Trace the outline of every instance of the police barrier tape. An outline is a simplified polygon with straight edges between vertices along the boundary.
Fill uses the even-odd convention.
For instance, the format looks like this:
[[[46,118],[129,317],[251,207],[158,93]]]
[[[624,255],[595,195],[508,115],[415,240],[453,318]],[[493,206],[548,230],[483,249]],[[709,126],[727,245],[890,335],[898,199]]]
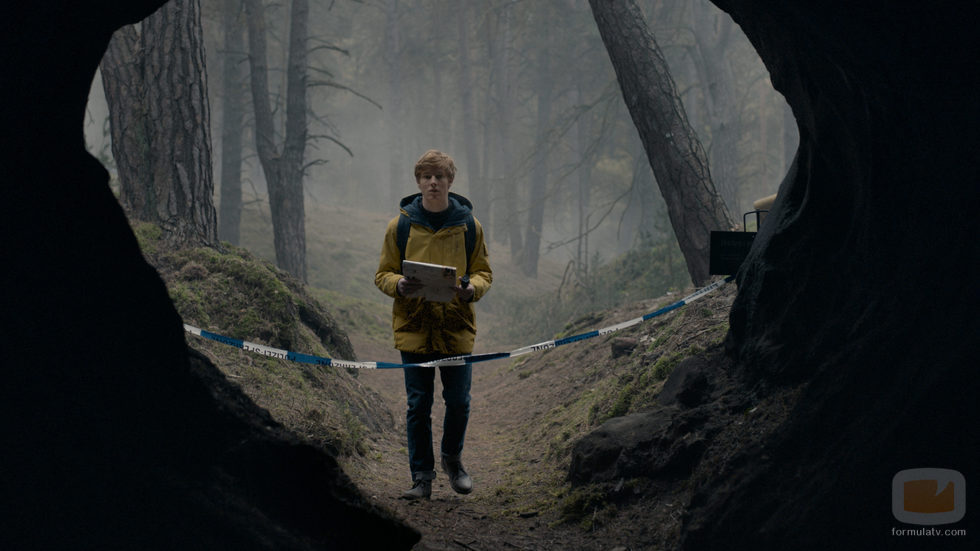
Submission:
[[[341,360],[284,350],[220,335],[184,323],[185,331],[194,335],[238,348],[261,355],[302,363],[360,369],[385,369],[426,366],[460,365],[521,356],[532,352],[553,348],[622,330],[677,309],[701,298],[733,280],[735,276],[728,276],[701,289],[674,303],[637,318],[597,330],[523,347],[507,352],[461,355],[418,364],[409,364],[382,362],[368,362]]]

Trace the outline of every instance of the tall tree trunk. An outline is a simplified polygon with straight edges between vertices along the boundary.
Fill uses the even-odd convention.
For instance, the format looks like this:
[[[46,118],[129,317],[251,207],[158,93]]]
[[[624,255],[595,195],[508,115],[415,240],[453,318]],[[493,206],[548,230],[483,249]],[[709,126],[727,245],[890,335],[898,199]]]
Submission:
[[[131,26],[120,30],[104,60],[103,79],[110,105],[110,121],[114,138],[113,152],[117,160],[121,185],[120,200],[128,212],[139,219],[156,223],[162,228],[167,239],[177,245],[210,245],[217,241],[216,215],[212,200],[213,182],[211,159],[210,122],[199,0],[174,0],[142,22],[141,34]]]
[[[413,136],[418,140],[416,150],[424,151],[439,143],[451,143],[449,134],[451,125],[446,122],[443,113],[448,111],[443,104],[442,93],[444,87],[442,67],[442,60],[431,64],[432,75],[431,80],[432,86],[423,97],[424,101],[430,102],[427,107],[423,104],[421,116],[414,117],[418,124],[431,129],[431,133],[425,137],[413,132]],[[420,126],[412,125],[413,129]],[[439,52],[433,55],[440,56]]]
[[[216,213],[213,204],[213,172],[211,160],[210,120],[199,0],[178,0],[167,4],[143,22],[144,49],[147,59],[146,71],[148,115],[158,129],[155,133],[153,176],[157,195],[156,214],[165,229],[177,243],[214,244],[217,239]]]
[[[241,173],[242,159],[244,111],[244,93],[243,86],[244,68],[242,64],[244,60],[244,34],[240,0],[224,0],[223,5],[224,54],[222,58],[222,124],[220,202],[218,221],[218,237],[234,245],[239,245],[242,202],[242,180]]]
[[[384,58],[386,66],[388,88],[384,119],[384,124],[387,142],[388,158],[388,203],[394,205],[412,189],[408,184],[412,166],[404,166],[408,163],[404,153],[401,119],[401,97],[404,92],[401,74],[401,48],[399,10],[399,0],[386,0],[385,5]]]
[[[576,272],[580,281],[584,281],[588,274],[589,252],[589,241],[588,216],[591,209],[591,159],[587,158],[592,125],[589,117],[583,113],[575,123],[575,135],[576,159],[580,160],[581,164],[578,169],[577,188],[577,213],[578,235],[576,247]],[[579,82],[574,90],[575,96],[574,105],[583,105],[583,98],[581,82]]]
[[[154,187],[146,187],[146,183],[152,182],[151,161],[153,126],[147,115],[144,64],[141,37],[135,25],[126,25],[115,32],[102,59],[100,67],[109,115],[112,154],[117,168],[117,176],[120,187],[120,202],[130,219],[154,220],[155,202]]]
[[[617,230],[618,246],[621,251],[628,251],[640,242],[639,237],[646,228],[642,225],[645,205],[644,198],[646,191],[649,169],[648,163],[642,161],[642,151],[634,158],[628,199]]]
[[[498,26],[492,65],[494,75],[495,119],[495,133],[494,138],[497,145],[496,173],[498,184],[495,190],[504,212],[496,212],[495,223],[500,240],[509,243],[511,260],[519,262],[523,249],[523,242],[519,220],[520,215],[519,186],[514,173],[513,161],[514,157],[512,144],[513,118],[511,80],[508,51],[511,37],[511,6],[505,5],[500,7],[497,20]]]
[[[498,182],[502,177],[500,134],[498,127],[500,123],[498,95],[502,86],[499,74],[505,49],[499,32],[503,27],[500,14],[495,10],[487,19],[485,43],[487,47],[487,57],[490,68],[488,89],[485,98],[483,133],[484,154],[482,160],[482,170],[490,199],[490,208],[488,212],[492,220],[491,233],[493,239],[501,243],[506,243],[507,233],[503,216],[504,209],[501,200]]]
[[[549,170],[548,165],[551,146],[549,136],[551,125],[552,94],[554,78],[550,73],[550,53],[548,47],[548,30],[542,29],[544,46],[538,51],[538,59],[536,91],[537,101],[537,150],[531,175],[532,179],[529,186],[528,216],[522,258],[522,270],[525,276],[536,278],[537,274],[541,240]]]
[[[470,68],[469,35],[468,23],[469,19],[469,5],[466,1],[459,5],[457,13],[458,38],[459,80],[461,100],[464,152],[468,171],[469,193],[475,208],[481,213],[489,213],[490,206],[489,191],[481,180],[479,169],[479,159],[477,149],[476,124],[472,93],[473,85]],[[489,222],[489,217],[484,218]]]
[[[670,237],[668,228],[663,223],[662,217],[663,209],[661,205],[662,201],[657,190],[657,185],[648,161],[644,160],[644,146],[640,140],[634,140],[630,147],[632,159],[635,159],[633,170],[634,197],[637,198],[639,210],[639,233],[643,236],[647,237],[649,242],[656,242]],[[662,224],[659,228],[658,221]]]
[[[710,156],[712,179],[729,209],[740,213],[740,206],[738,202],[737,176],[739,125],[739,111],[736,105],[735,78],[727,53],[730,49],[733,30],[733,23],[728,15],[707,4],[707,0],[699,0],[692,3],[692,21],[696,43],[696,54],[692,56],[699,79],[703,86],[707,113],[711,127]]]
[[[589,0],[592,11],[616,73],[625,100],[641,138],[663,196],[668,206],[669,215],[693,282],[702,286],[709,278],[709,238],[711,230],[727,230],[734,225],[730,215],[712,182],[704,150],[686,119],[682,105],[664,59],[637,6],[632,0]]]
[[[269,95],[265,17],[261,0],[245,0],[248,21],[250,77],[255,117],[257,150],[267,182],[272,219],[277,266],[305,282],[307,277],[305,226],[305,212],[303,188],[304,156],[307,133],[306,104],[306,76],[308,0],[293,0],[290,16],[290,34],[287,73],[285,140],[280,151],[275,142],[275,129]]]
[[[275,197],[270,192],[270,204],[272,208],[272,220],[281,230],[276,232],[276,250],[283,250],[282,259],[277,251],[277,259],[282,267],[305,282],[307,277],[304,189],[305,154],[308,132],[307,109],[307,89],[309,0],[293,0],[290,21],[289,57],[287,70],[286,131],[283,152],[284,162],[281,185]]]

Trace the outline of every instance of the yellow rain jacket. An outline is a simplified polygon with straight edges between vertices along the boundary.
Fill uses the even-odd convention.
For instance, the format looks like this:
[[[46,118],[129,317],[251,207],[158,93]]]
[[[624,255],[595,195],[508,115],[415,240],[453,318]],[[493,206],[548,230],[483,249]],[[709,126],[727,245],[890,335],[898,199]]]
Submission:
[[[470,354],[473,350],[476,332],[474,303],[487,293],[492,283],[492,274],[481,224],[474,218],[476,240],[469,263],[471,283],[476,290],[470,302],[463,303],[457,298],[445,303],[427,301],[422,298],[401,297],[397,292],[397,283],[401,278],[401,254],[397,242],[398,216],[388,223],[374,284],[383,292],[394,298],[392,324],[396,350],[412,353]],[[465,241],[466,222],[473,206],[466,198],[450,192],[450,211],[443,227],[436,231],[426,222],[421,210],[421,193],[402,199],[400,206],[402,214],[407,215],[411,223],[405,253],[406,260],[451,266],[455,267],[460,277],[466,272],[467,265]]]

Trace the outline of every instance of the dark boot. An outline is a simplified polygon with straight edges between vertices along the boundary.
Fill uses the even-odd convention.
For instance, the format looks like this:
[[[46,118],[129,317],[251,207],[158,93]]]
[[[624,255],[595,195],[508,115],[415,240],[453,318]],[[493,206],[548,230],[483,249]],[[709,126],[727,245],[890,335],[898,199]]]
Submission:
[[[448,458],[444,456],[441,461],[442,470],[446,473],[450,480],[450,484],[453,490],[460,494],[469,494],[472,490],[472,479],[466,472],[463,467],[461,461],[458,457],[452,458]]]
[[[431,490],[432,480],[416,480],[413,484],[412,488],[401,495],[401,499],[413,500],[424,499],[430,499],[431,495]]]

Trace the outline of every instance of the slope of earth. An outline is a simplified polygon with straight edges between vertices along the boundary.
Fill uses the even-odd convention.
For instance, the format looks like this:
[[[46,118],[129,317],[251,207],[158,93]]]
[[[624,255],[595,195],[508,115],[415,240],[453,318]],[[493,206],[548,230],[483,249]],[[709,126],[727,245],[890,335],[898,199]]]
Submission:
[[[218,334],[276,348],[335,358],[353,359],[353,349],[346,335],[326,308],[300,282],[244,250],[226,245],[223,251],[208,248],[170,249],[162,239],[159,229],[151,224],[139,224],[134,228],[145,256],[165,281],[171,298],[185,323]],[[258,354],[187,334],[188,344],[203,354],[255,402],[302,439],[335,455],[365,454],[370,446],[369,437],[392,430],[393,422],[378,394],[362,384],[354,371],[297,363]]]

